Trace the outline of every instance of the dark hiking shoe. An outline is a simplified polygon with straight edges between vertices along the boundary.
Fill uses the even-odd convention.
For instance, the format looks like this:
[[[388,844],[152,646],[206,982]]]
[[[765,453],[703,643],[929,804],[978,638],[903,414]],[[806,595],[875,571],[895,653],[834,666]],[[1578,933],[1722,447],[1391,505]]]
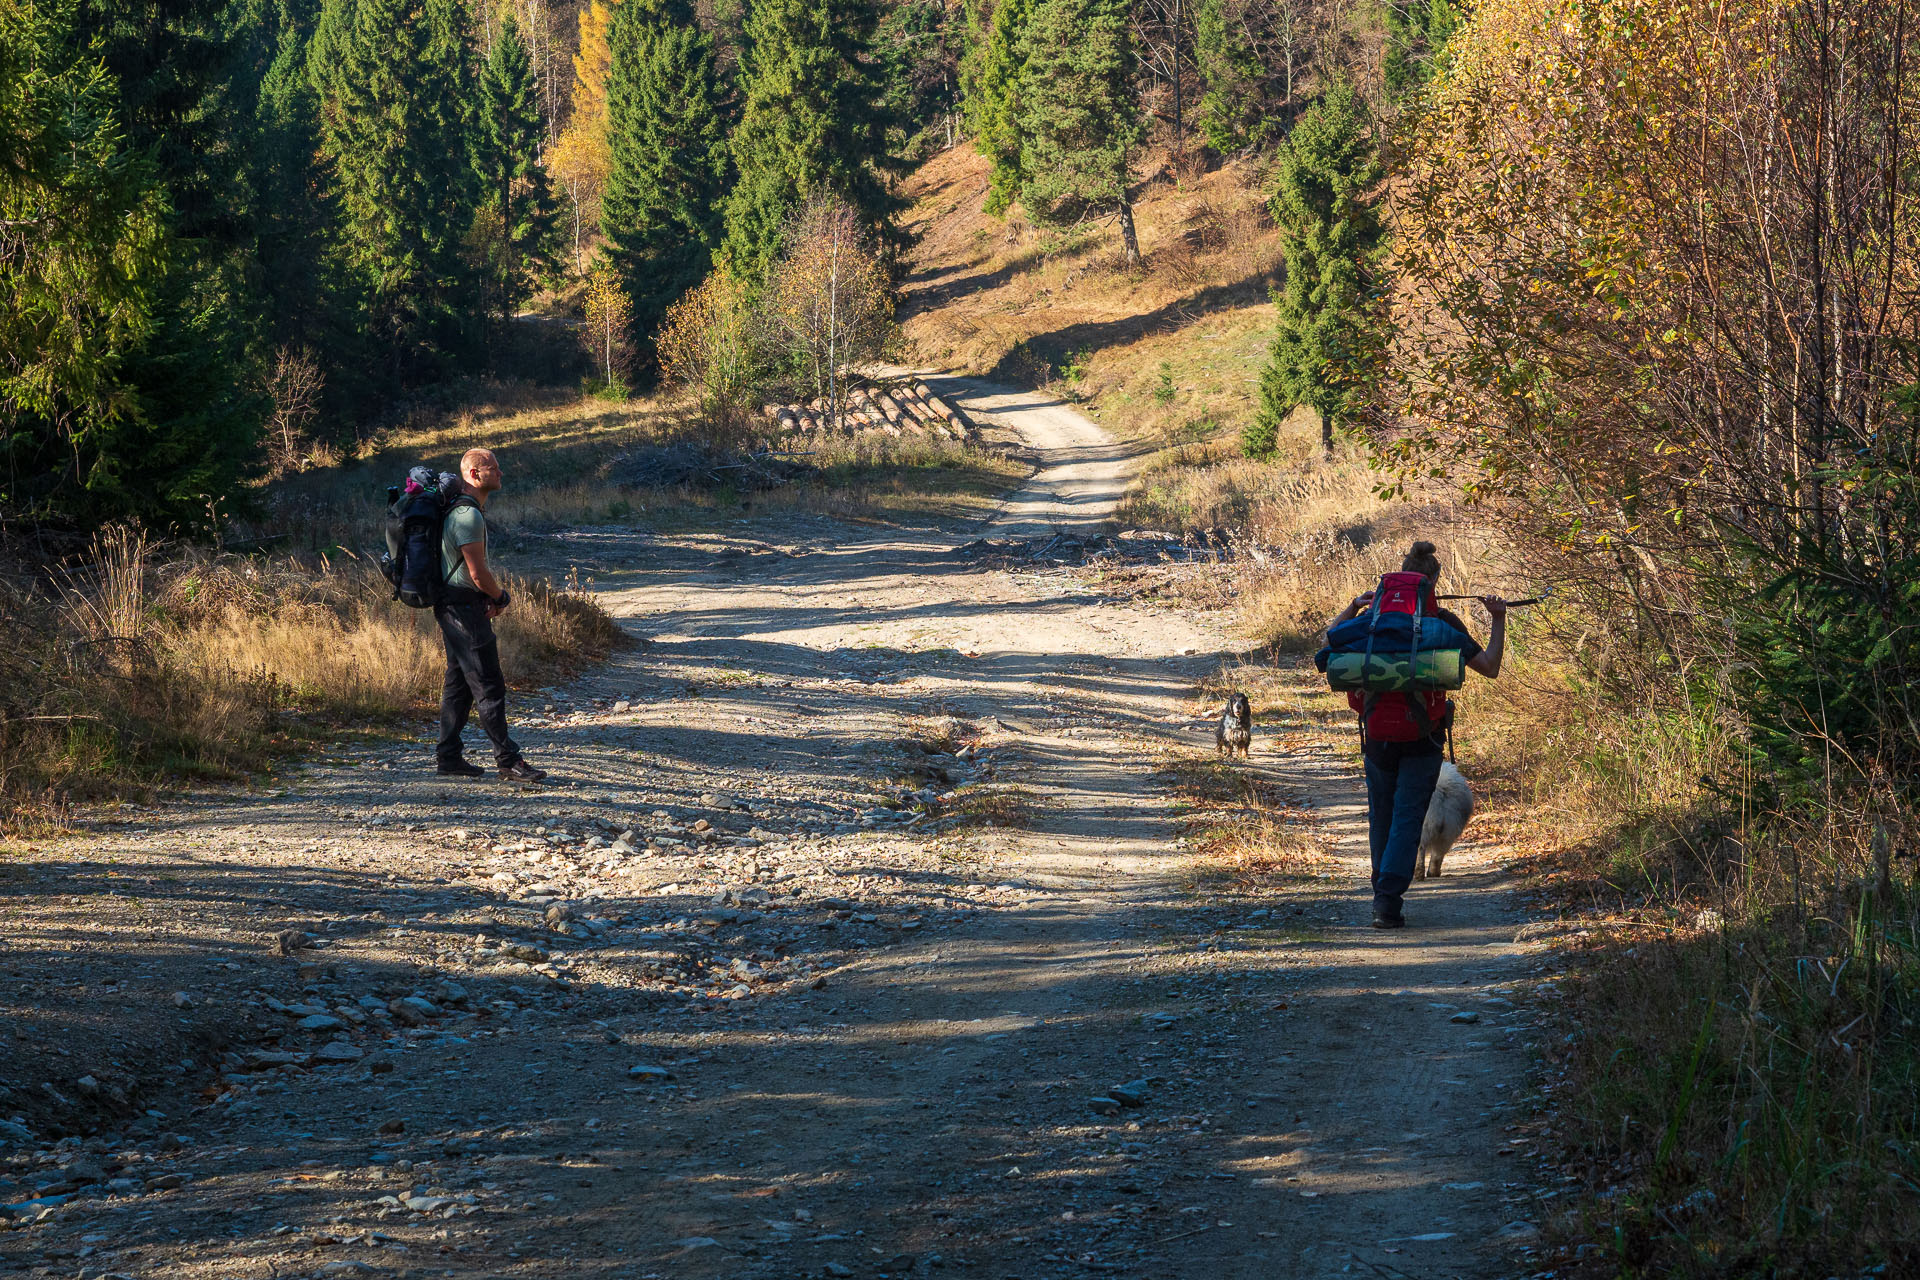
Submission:
[[[486,770],[463,758],[458,758],[450,761],[440,761],[437,765],[437,771],[440,775],[473,778],[484,776]]]
[[[1391,914],[1381,911],[1374,911],[1372,918],[1372,927],[1379,929],[1393,929],[1404,928],[1406,923],[1404,917],[1399,914]]]
[[[500,779],[507,782],[533,784],[543,781],[547,776],[546,772],[533,767],[522,760],[518,760],[510,765],[500,767],[498,771]]]

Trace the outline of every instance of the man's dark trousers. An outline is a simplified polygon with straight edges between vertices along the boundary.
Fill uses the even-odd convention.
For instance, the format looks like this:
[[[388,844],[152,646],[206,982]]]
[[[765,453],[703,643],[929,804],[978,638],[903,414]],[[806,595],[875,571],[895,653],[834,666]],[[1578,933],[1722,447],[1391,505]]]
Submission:
[[[493,746],[497,765],[507,767],[521,759],[520,751],[508,734],[505,713],[506,691],[497,642],[484,602],[461,602],[436,605],[434,611],[444,639],[447,661],[441,708],[441,731],[436,753],[439,764],[445,765],[462,759],[461,733],[472,711]]]

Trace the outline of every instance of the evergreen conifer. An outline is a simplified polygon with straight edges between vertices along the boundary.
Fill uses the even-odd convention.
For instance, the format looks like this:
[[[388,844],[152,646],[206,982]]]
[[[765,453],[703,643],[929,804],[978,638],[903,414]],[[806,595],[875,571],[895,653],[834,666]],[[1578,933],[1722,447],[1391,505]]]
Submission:
[[[228,44],[209,4],[110,15],[68,0],[32,5],[0,5],[0,226],[15,228],[0,268],[0,514],[96,524],[132,518],[163,528],[203,528],[208,500],[233,496],[256,454],[260,407],[241,387],[252,312],[242,284],[246,188],[231,182],[238,121],[221,120],[192,135],[227,150],[209,157],[160,143],[172,118],[193,118],[226,96]],[[178,68],[151,60],[146,44],[182,51]]]
[[[319,141],[318,99],[306,74],[309,41],[296,0],[272,0],[262,31],[268,58],[254,102],[255,132],[254,181],[258,196],[255,249],[266,311],[265,328],[270,345],[324,346],[349,359],[350,336],[332,327],[331,287],[324,267],[333,215],[316,157]]]
[[[1250,457],[1271,457],[1281,421],[1299,404],[1310,404],[1321,416],[1323,449],[1331,451],[1334,430],[1349,408],[1376,336],[1370,313],[1379,289],[1372,273],[1386,238],[1371,197],[1383,174],[1370,132],[1367,109],[1349,84],[1342,80],[1305,111],[1279,151],[1270,210],[1281,231],[1287,277],[1275,300],[1279,310],[1278,328],[1262,378],[1260,408],[1243,433],[1243,448]]]
[[[539,152],[544,133],[538,109],[532,65],[511,11],[505,14],[480,80],[481,119],[479,157],[484,199],[492,217],[498,247],[488,291],[496,312],[506,318],[531,292],[531,273],[549,263],[556,218],[554,202]]]
[[[1266,86],[1272,75],[1249,34],[1246,0],[1199,0],[1194,12],[1194,57],[1204,85],[1197,115],[1200,128],[1211,148],[1223,154],[1268,144],[1279,127],[1281,118],[1267,99]],[[1280,19],[1292,22],[1290,13]]]
[[[986,211],[997,216],[1003,213],[1020,195],[1022,138],[1019,120],[1019,93],[1021,72],[1025,59],[1024,39],[1034,0],[999,0],[977,37],[978,43],[970,58],[966,103],[969,126],[974,130],[976,147],[991,163]]]
[[[720,207],[727,165],[725,122],[717,91],[712,37],[698,26],[685,0],[626,0],[615,15],[611,39],[612,62],[608,82],[610,170],[602,202],[602,228],[609,257],[625,282],[636,351],[650,353],[652,334],[670,305],[707,275],[721,232]]]
[[[1387,43],[1383,55],[1383,78],[1389,93],[1402,94],[1426,83],[1446,68],[1447,44],[1459,20],[1459,11],[1447,0],[1399,0],[1386,6]]]
[[[322,148],[332,170],[340,213],[342,260],[365,297],[366,330],[385,353],[384,365],[392,376],[418,375],[466,344],[466,318],[475,292],[461,247],[473,220],[477,180],[471,149],[473,82],[462,0],[327,0],[336,17],[327,43],[316,41],[316,52],[334,60],[316,70],[322,90]]]
[[[1136,56],[1125,0],[1038,0],[1026,28],[1016,110],[1021,136],[1021,202],[1035,222],[1058,224],[1080,220],[1092,211],[1112,209],[1117,215],[1128,260],[1139,258],[1129,190],[1132,157],[1145,132],[1132,82]]]
[[[739,176],[727,204],[723,252],[740,278],[757,286],[778,250],[787,216],[815,191],[832,190],[848,200],[890,253],[901,245],[891,218],[905,203],[892,193],[882,176],[902,167],[887,151],[888,120],[882,101],[885,95],[870,54],[875,15],[867,0],[754,0],[746,25],[748,41],[742,57],[743,106],[729,146]]]

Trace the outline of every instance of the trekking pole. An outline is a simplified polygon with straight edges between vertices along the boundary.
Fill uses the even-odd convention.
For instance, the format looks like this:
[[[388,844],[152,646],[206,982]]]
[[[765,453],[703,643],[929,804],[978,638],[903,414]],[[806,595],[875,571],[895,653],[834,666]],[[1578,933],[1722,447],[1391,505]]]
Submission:
[[[1521,599],[1505,601],[1509,608],[1525,606],[1540,603],[1548,599],[1552,593],[1552,588],[1548,588],[1535,596]],[[1435,600],[1477,600],[1482,599],[1482,595],[1456,594],[1434,596]]]

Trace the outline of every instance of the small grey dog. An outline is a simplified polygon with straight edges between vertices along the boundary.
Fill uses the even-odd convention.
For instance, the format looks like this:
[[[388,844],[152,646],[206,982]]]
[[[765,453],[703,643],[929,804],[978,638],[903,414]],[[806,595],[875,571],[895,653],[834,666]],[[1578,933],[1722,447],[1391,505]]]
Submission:
[[[1251,738],[1251,713],[1249,701],[1243,693],[1234,692],[1230,696],[1216,728],[1216,751],[1231,758],[1236,750],[1243,759],[1248,755]]]
[[[1415,858],[1415,879],[1438,877],[1442,874],[1442,862],[1462,833],[1473,812],[1474,798],[1469,784],[1451,761],[1443,763],[1423,824],[1420,843]]]

